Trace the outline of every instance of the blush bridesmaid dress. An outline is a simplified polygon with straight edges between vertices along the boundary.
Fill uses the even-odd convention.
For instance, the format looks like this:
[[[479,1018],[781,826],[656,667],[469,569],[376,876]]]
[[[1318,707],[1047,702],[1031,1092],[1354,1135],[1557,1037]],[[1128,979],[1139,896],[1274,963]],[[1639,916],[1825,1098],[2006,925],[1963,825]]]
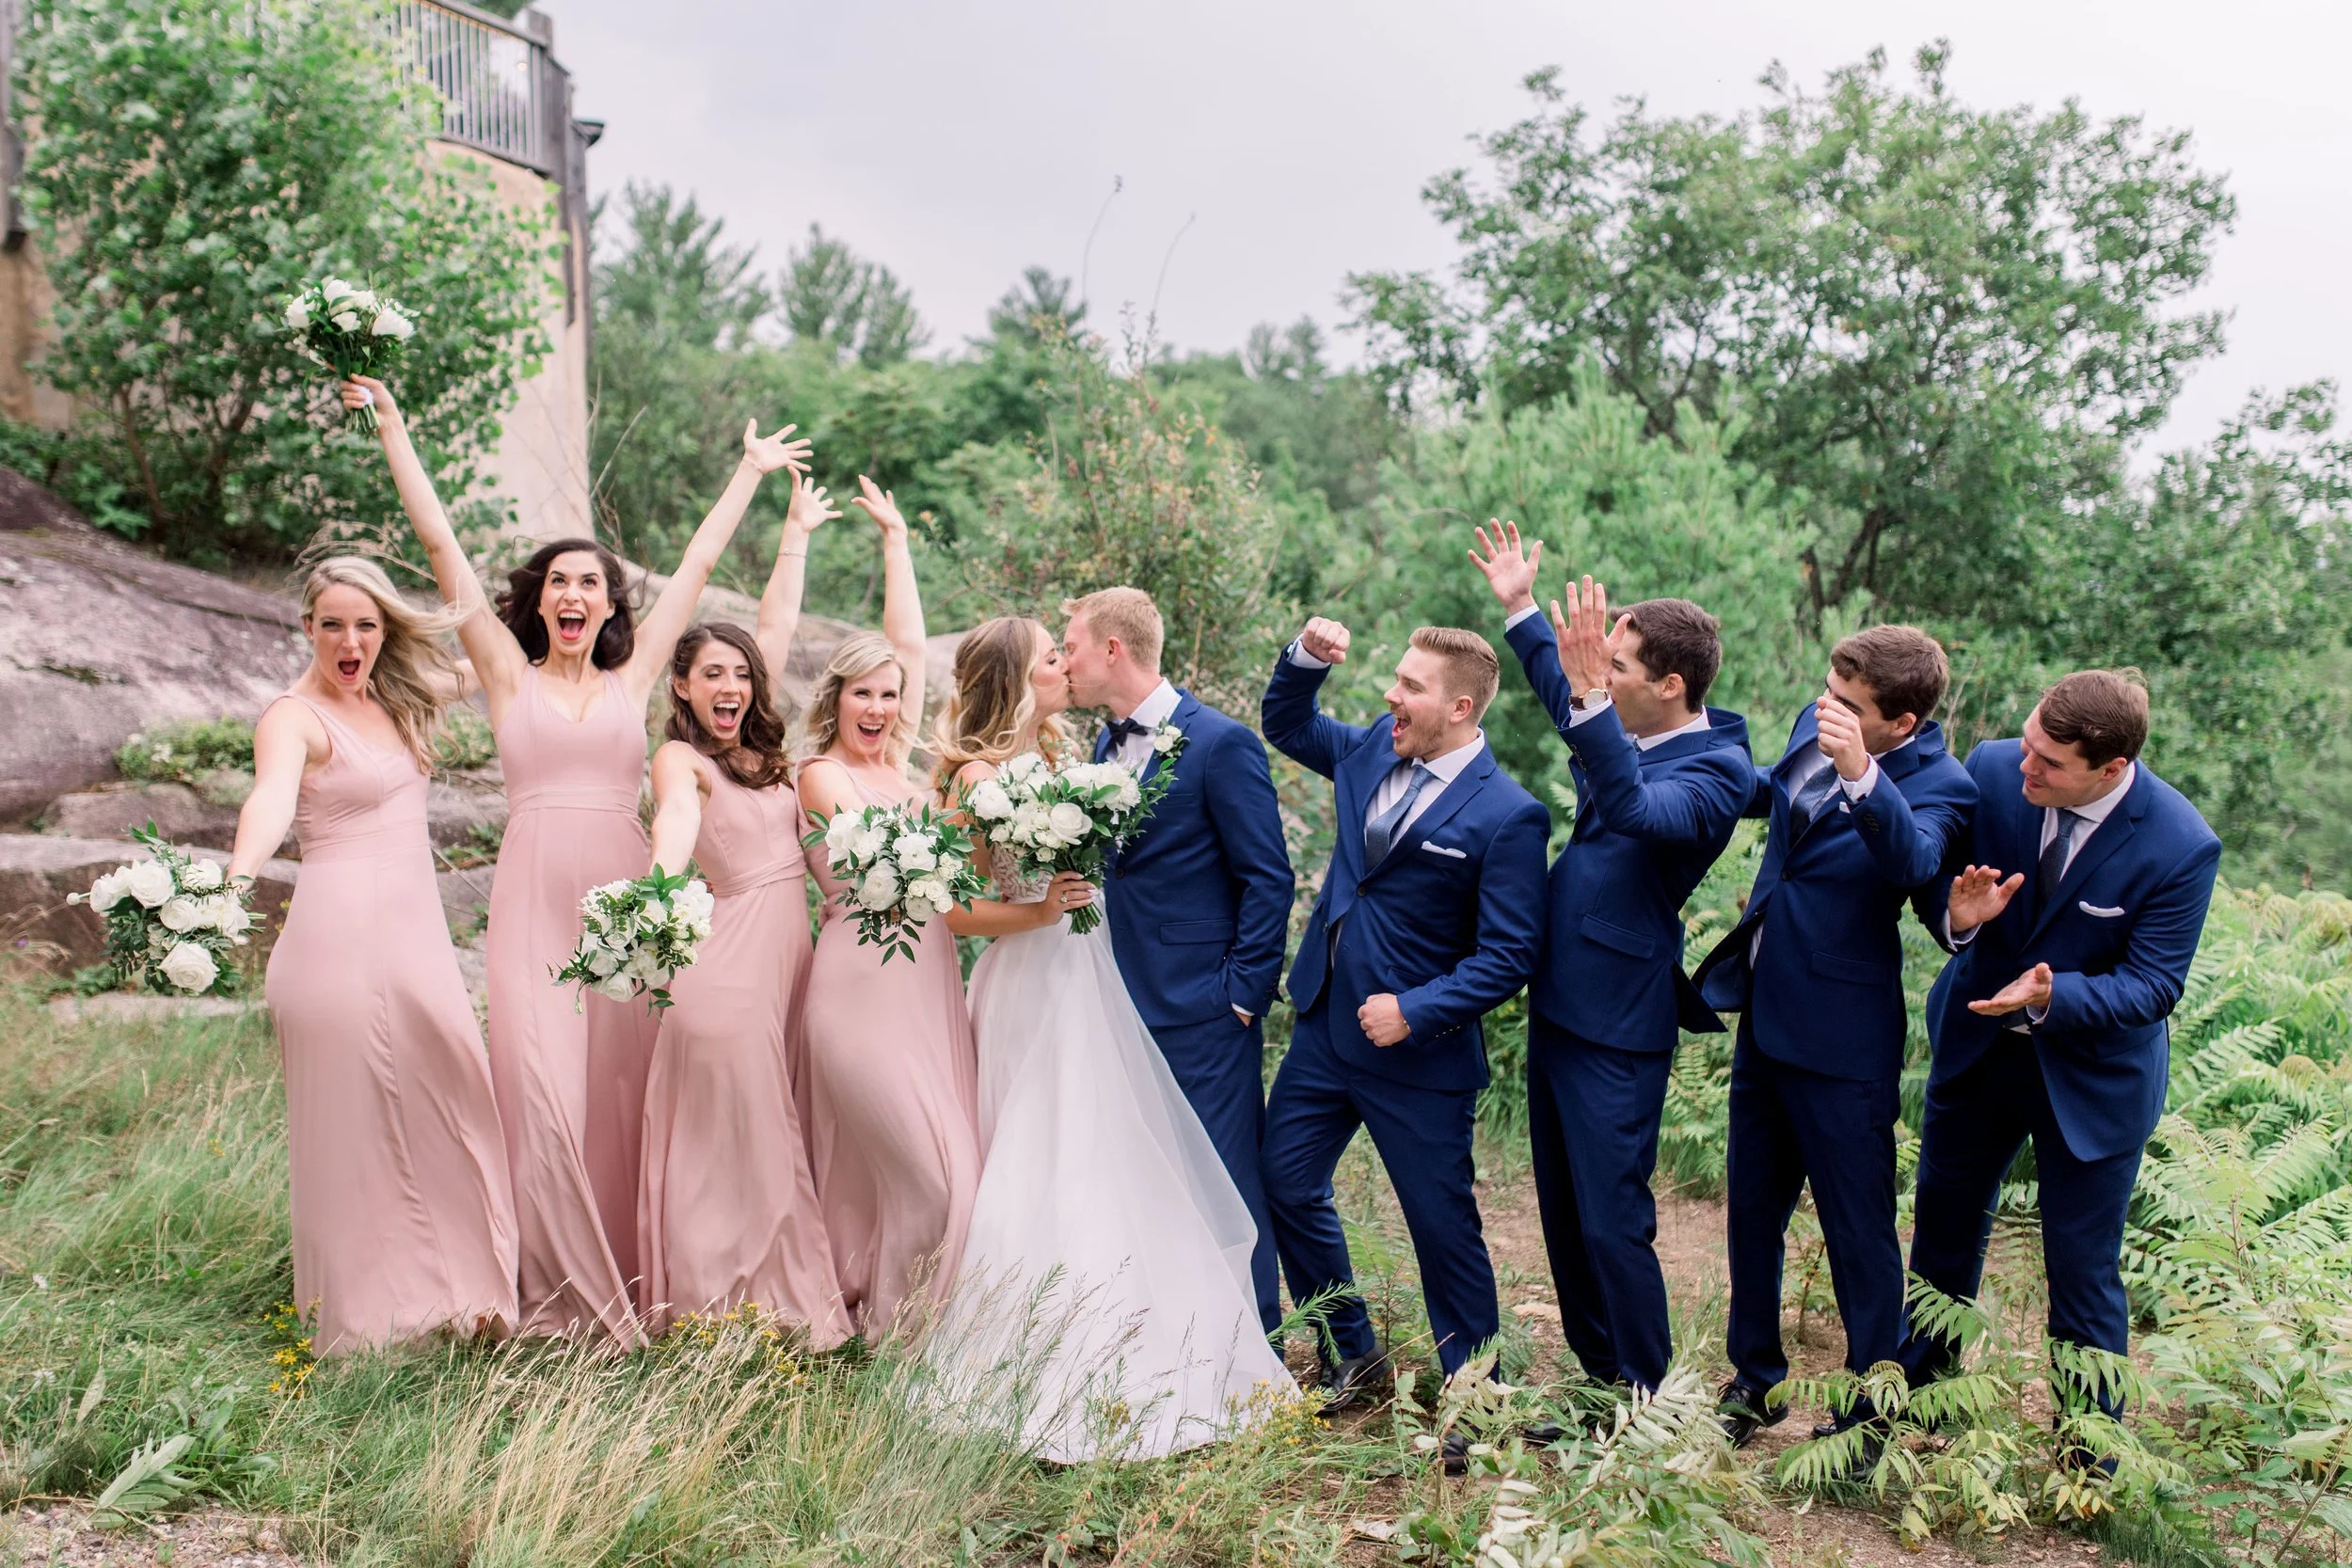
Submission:
[[[437,1334],[505,1336],[517,1324],[516,1221],[490,1071],[436,886],[426,819],[427,776],[405,750],[388,750],[360,736],[317,704],[290,692],[318,715],[330,740],[330,758],[300,783],[295,823],[304,859],[290,911],[268,963],[264,994],[281,1049],[287,1100],[295,1306],[310,1321],[319,1354],[395,1344]]]
[[[940,919],[924,926],[913,958],[882,963],[882,948],[859,944],[855,921],[844,917],[836,897],[844,885],[832,878],[821,854],[809,866],[827,896],[804,1007],[805,1102],[813,1169],[839,1279],[858,1330],[871,1341],[919,1332],[949,1288],[962,1253],[979,1176],[977,1058],[955,939]],[[897,794],[882,794],[852,774],[858,796],[869,804],[898,805],[922,793],[911,781]],[[803,768],[840,766],[819,759]]]
[[[695,763],[708,788],[693,859],[714,897],[711,928],[694,965],[677,974],[669,988],[674,1003],[662,1015],[646,1091],[639,1243],[648,1330],[659,1333],[685,1313],[723,1313],[748,1302],[770,1316],[804,1326],[813,1349],[830,1349],[848,1338],[848,1321],[813,1181],[787,1063],[787,1037],[812,958],[799,802],[790,784],[748,789],[705,755]]]
[[[631,1287],[638,1275],[637,1212],[645,1080],[659,1022],[645,1000],[612,1001],[553,983],[579,941],[579,901],[595,885],[644,876],[651,848],[638,812],[647,757],[643,714],[629,704],[618,673],[605,672],[603,692],[584,719],[575,721],[553,705],[533,668],[496,733],[510,806],[490,899],[487,953],[489,1055],[513,1179],[519,1243],[521,1333],[607,1338],[625,1349],[643,1342]]]

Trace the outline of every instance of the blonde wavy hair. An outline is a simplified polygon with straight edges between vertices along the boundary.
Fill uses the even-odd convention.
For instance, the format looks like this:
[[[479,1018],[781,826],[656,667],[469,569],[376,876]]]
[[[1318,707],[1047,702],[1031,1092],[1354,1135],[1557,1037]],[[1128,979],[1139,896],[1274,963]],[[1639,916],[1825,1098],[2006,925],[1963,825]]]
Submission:
[[[900,671],[902,695],[907,673],[894,645],[881,634],[862,630],[846,637],[833,651],[814,689],[809,706],[801,721],[802,736],[795,753],[803,760],[827,752],[838,737],[840,697],[845,685],[888,663]],[[902,763],[912,750],[920,716],[908,713],[902,704],[898,719],[885,743],[885,754],[895,763]]]
[[[955,659],[953,691],[934,728],[935,783],[943,794],[952,792],[959,769],[971,762],[1000,764],[1025,748],[1032,725],[1036,725],[1035,747],[1050,760],[1058,760],[1073,747],[1072,733],[1057,714],[1039,721],[1031,673],[1040,659],[1039,638],[1052,641],[1051,634],[1038,620],[1009,615],[983,622],[963,636]]]
[[[431,767],[433,740],[439,730],[442,713],[459,684],[459,664],[442,638],[454,629],[465,611],[423,611],[405,601],[380,564],[365,558],[344,555],[321,560],[307,576],[301,596],[301,614],[307,631],[319,598],[329,588],[340,586],[360,591],[373,601],[383,627],[383,640],[369,674],[368,693],[387,711],[405,746],[422,769]]]

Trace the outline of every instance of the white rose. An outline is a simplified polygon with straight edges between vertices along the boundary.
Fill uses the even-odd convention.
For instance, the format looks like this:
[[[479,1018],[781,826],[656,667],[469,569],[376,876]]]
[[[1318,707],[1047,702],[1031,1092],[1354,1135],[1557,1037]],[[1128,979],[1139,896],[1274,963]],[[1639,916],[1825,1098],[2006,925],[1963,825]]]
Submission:
[[[373,312],[378,309],[379,302],[372,291],[357,290],[344,302],[345,308],[364,314]]]
[[[609,977],[592,982],[590,988],[596,993],[616,1002],[628,1002],[636,994],[637,983],[628,974],[616,974]]]
[[[183,942],[173,946],[162,961],[161,972],[167,980],[177,989],[189,993],[202,992],[217,978],[218,967],[212,955],[199,945],[192,942]]]
[[[898,838],[893,847],[895,861],[904,872],[928,872],[936,865],[937,858],[934,847],[927,835],[908,834]]]
[[[669,910],[661,899],[648,896],[636,912],[636,917],[643,926],[660,926],[670,919]]]
[[[204,900],[206,924],[225,935],[235,937],[249,929],[252,924],[251,917],[234,895],[223,893]]]
[[[660,978],[665,968],[659,952],[650,946],[642,946],[631,952],[622,973],[633,979],[650,983]]]
[[[871,861],[881,853],[887,837],[880,825],[861,825],[853,837],[851,850],[853,858],[860,862]]]
[[[940,856],[933,876],[944,884],[950,883],[964,871],[966,863],[963,857],[953,853],[946,853]]]
[[[1091,831],[1094,825],[1091,818],[1074,802],[1063,801],[1054,804],[1048,815],[1048,823],[1052,832],[1065,843],[1074,844]]]
[[[838,811],[828,821],[825,832],[825,845],[835,860],[851,850],[859,825],[857,817],[847,811]]]
[[[371,330],[373,336],[404,341],[414,334],[415,326],[411,320],[395,309],[385,306],[375,316]]]
[[[614,974],[620,967],[620,958],[609,949],[599,945],[591,949],[587,956],[586,966],[591,976],[595,979],[603,979]]]
[[[288,326],[296,330],[306,329],[310,323],[310,310],[307,297],[298,295],[289,302],[283,316]]]
[[[1016,782],[1025,780],[1043,767],[1042,757],[1037,752],[1023,752],[1009,759],[1001,767],[1000,773],[1003,778]]]
[[[348,311],[342,311],[333,315],[331,319],[333,325],[343,332],[356,332],[359,327],[361,319],[358,314]]]
[[[87,900],[92,908],[103,912],[110,910],[129,894],[125,882],[124,868],[99,876],[87,895]]]
[[[1153,751],[1164,755],[1174,751],[1183,738],[1182,732],[1172,724],[1163,724],[1152,734],[1152,742]]]
[[[899,882],[888,864],[877,864],[867,874],[858,889],[859,901],[864,908],[876,911],[888,909],[898,899]]]
[[[173,877],[168,867],[159,861],[149,859],[130,863],[119,871],[124,889],[143,906],[149,909],[158,908],[174,895]]]
[[[1140,790],[1138,783],[1132,775],[1121,781],[1115,798],[1115,804],[1123,809],[1132,809],[1140,802]]]
[[[984,781],[976,786],[971,795],[971,807],[975,815],[982,820],[1000,820],[1010,816],[1013,808],[1009,796],[1002,785],[993,779]]]
[[[199,901],[184,895],[176,895],[166,901],[158,910],[158,919],[165,928],[176,933],[185,933],[204,924],[204,911]]]
[[[340,278],[330,277],[323,284],[322,293],[326,301],[331,304],[340,299],[357,293],[355,286]]]
[[[221,887],[226,879],[219,864],[212,861],[198,859],[192,860],[183,879],[183,888],[199,893],[211,892]]]

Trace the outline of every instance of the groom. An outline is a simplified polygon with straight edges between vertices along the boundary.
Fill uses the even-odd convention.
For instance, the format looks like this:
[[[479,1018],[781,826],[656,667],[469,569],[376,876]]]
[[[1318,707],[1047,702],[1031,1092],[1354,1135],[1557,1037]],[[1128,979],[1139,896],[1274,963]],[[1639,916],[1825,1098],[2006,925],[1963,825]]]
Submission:
[[[1094,760],[1117,760],[1149,781],[1174,757],[1168,787],[1140,830],[1108,863],[1107,923],[1124,986],[1248,1207],[1258,1232],[1250,1267],[1257,1311],[1269,1336],[1280,1323],[1274,1245],[1258,1159],[1263,1120],[1263,1022],[1279,982],[1295,885],[1264,747],[1249,728],[1173,686],[1160,674],[1163,619],[1147,593],[1122,585],[1065,601],[1064,654],[1073,705],[1106,709],[1112,717],[1095,744]]]

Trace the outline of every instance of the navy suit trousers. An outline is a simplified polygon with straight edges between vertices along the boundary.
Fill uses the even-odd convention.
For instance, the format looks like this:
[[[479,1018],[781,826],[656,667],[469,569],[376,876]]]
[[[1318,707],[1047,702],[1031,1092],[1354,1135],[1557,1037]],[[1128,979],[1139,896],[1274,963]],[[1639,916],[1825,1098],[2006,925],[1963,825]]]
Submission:
[[[1281,1322],[1273,1229],[1266,1208],[1260,1156],[1264,1121],[1262,1021],[1245,1024],[1230,1011],[1223,1017],[1199,1023],[1160,1028],[1151,1031],[1181,1090],[1196,1113],[1247,1207],[1258,1232],[1251,1261],[1253,1293],[1262,1323],[1270,1336]]]
[[[1299,1017],[1267,1103],[1263,1162],[1265,1200],[1293,1301],[1302,1304],[1336,1290],[1345,1292],[1329,1303],[1319,1348],[1326,1360],[1366,1356],[1377,1344],[1366,1307],[1354,1287],[1352,1265],[1331,1183],[1338,1163],[1359,1125],[1368,1132],[1394,1187],[1416,1255],[1426,1308],[1442,1367],[1449,1375],[1496,1335],[1500,1326],[1495,1279],[1475,1199],[1472,1133],[1478,1090],[1427,1088],[1359,1072],[1342,1061],[1329,1041],[1327,996]]]
[[[2049,1297],[2048,1329],[2052,1338],[2125,1354],[2130,1308],[2119,1267],[2127,1207],[2143,1151],[2137,1147],[2103,1159],[2085,1161],[2072,1154],[2053,1113],[2036,1047],[2027,1037],[2005,1029],[1971,1067],[1929,1089],[1921,1142],[1911,1270],[1947,1295],[1971,1299],[1978,1294],[2000,1183],[2026,1138],[2033,1140]],[[1915,1384],[1952,1370],[1958,1348],[1937,1338],[1914,1338],[1902,1357]],[[2100,1400],[2111,1414],[2121,1413],[2116,1401]]]
[[[1804,1187],[1810,1182],[1848,1348],[1847,1366],[1858,1372],[1899,1355],[1904,1324],[1905,1277],[1896,1214],[1897,1182],[1894,1128],[1899,1110],[1899,1075],[1857,1080],[1817,1073],[1770,1057],[1756,1046],[1748,1015],[1741,1016],[1730,1085],[1727,1232],[1730,1298],[1727,1351],[1739,1381],[1762,1391],[1789,1375],[1781,1335],[1782,1284],[1787,1227]]]
[[[1664,1378],[1672,1354],[1667,1291],[1655,1250],[1656,1209],[1650,1186],[1673,1053],[1626,1051],[1586,1040],[1536,1014],[1530,1019],[1528,1083],[1532,1159],[1541,1220],[1566,1339],[1589,1377],[1603,1382],[1628,1381],[1654,1390]]]

